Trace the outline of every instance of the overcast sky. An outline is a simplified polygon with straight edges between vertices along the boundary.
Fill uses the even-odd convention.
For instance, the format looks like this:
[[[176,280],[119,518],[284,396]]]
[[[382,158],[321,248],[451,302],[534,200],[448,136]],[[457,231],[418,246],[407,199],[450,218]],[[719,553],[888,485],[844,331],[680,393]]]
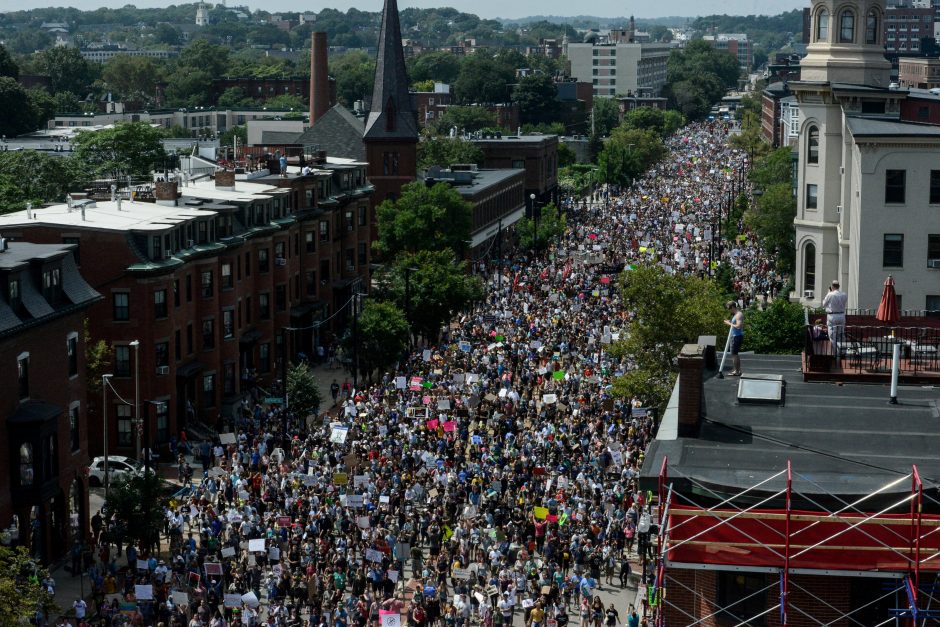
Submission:
[[[515,18],[533,15],[568,15],[585,14],[605,17],[622,16],[634,12],[637,17],[644,18],[667,16],[692,16],[712,14],[775,14],[809,5],[809,0],[662,0],[646,3],[627,2],[623,0],[596,0],[581,4],[567,0],[518,0],[510,3],[505,0],[465,0],[460,2],[441,0],[399,0],[399,8],[413,7],[426,8],[441,6],[452,6],[462,11],[490,18],[500,17]],[[59,0],[0,0],[0,11],[7,11],[64,5],[86,10],[103,6],[120,7],[130,3],[140,7],[153,7],[166,6],[171,3],[166,0],[74,0],[66,2]],[[334,0],[311,2],[307,0],[248,0],[248,5],[253,9],[263,8],[267,10],[310,10],[317,11],[326,6],[343,10],[354,6],[363,10],[378,10],[382,5],[382,0]],[[228,5],[245,4],[245,0],[228,0]]]

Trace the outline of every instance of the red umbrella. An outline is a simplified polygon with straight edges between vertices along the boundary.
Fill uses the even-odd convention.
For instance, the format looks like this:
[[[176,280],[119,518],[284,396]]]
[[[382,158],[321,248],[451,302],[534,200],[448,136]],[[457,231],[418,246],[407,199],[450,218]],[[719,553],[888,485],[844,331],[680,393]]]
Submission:
[[[895,323],[899,322],[900,316],[895,288],[895,283],[892,276],[889,275],[884,284],[884,288],[883,292],[876,316],[877,320],[887,323]]]

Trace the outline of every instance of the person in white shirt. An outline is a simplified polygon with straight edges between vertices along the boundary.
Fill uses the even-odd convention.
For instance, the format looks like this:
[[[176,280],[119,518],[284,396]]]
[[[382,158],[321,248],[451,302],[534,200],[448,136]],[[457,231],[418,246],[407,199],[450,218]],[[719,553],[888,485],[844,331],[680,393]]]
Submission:
[[[75,614],[77,620],[80,621],[84,619],[86,615],[87,606],[86,602],[82,599],[78,599],[73,603],[73,607]]]
[[[838,280],[833,280],[830,287],[829,291],[824,299],[822,304],[827,313],[827,328],[830,341],[837,359],[839,358],[845,329],[847,301],[847,295],[840,290],[840,285]]]

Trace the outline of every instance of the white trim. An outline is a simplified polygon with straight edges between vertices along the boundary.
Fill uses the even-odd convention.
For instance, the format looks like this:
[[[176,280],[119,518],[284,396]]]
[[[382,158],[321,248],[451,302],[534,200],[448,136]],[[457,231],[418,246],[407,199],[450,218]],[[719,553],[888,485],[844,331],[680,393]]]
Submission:
[[[17,360],[18,362],[24,359],[29,359],[30,355],[29,351],[24,351],[17,356]]]
[[[77,340],[79,336],[78,332],[73,331],[67,334],[67,341],[73,338]]]

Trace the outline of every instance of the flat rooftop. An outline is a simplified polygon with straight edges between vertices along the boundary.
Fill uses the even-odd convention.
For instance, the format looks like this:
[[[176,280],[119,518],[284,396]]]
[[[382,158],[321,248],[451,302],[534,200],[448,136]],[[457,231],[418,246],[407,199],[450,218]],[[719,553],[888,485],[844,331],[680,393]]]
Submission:
[[[40,260],[53,259],[72,249],[74,245],[66,244],[38,244],[26,242],[11,242],[5,251],[0,252],[0,270],[10,270],[27,264],[33,260]]]
[[[461,196],[473,197],[508,180],[518,177],[524,177],[525,169],[494,169],[492,170],[480,170],[472,171],[473,178],[469,184],[452,178],[445,177],[453,175],[448,171],[441,176],[427,176],[426,181],[449,183]],[[455,174],[467,174],[464,172],[458,172]]]
[[[703,420],[698,437],[676,438],[676,411],[666,410],[656,438],[649,447],[641,473],[642,484],[654,490],[664,456],[668,456],[672,482],[683,492],[704,494],[702,485],[715,492],[704,498],[735,494],[786,468],[789,459],[794,471],[813,481],[802,481],[793,488],[805,495],[838,494],[844,499],[868,494],[911,472],[911,466],[916,463],[926,486],[940,484],[940,389],[932,386],[900,386],[897,405],[889,405],[889,386],[846,383],[803,382],[800,356],[741,356],[744,375],[781,375],[786,384],[784,405],[742,404],[737,399],[739,377],[716,378],[713,371],[705,370]],[[884,493],[889,502],[897,501],[897,494],[910,492],[909,480]],[[779,482],[768,490],[749,493],[757,500],[779,490]],[[864,503],[867,510],[878,505],[878,498]]]
[[[77,208],[70,209],[66,204],[56,205],[34,209],[32,219],[23,211],[0,215],[0,233],[15,228],[43,225],[115,231],[161,231],[170,226],[196,218],[216,215],[217,212],[199,207],[185,206],[183,198],[178,206],[167,206],[149,202],[139,202],[123,201],[119,212],[116,201],[97,201],[93,207],[86,207],[84,217],[81,210]]]

